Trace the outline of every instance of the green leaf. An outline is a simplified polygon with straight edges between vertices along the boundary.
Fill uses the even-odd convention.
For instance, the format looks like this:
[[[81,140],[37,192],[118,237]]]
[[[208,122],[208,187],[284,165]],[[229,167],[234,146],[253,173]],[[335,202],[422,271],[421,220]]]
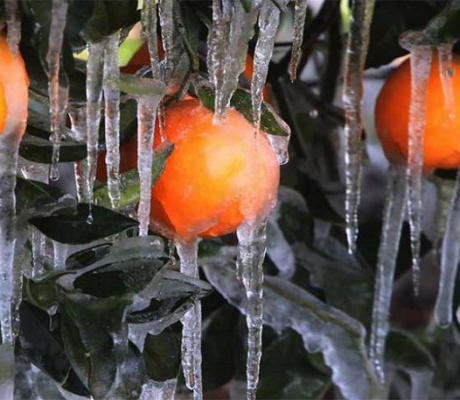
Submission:
[[[76,199],[58,189],[37,181],[24,179],[17,176],[17,181],[15,190],[16,196],[16,211],[20,218],[25,220],[34,217],[48,215],[63,209],[75,209],[77,205]]]
[[[139,203],[140,197],[140,181],[139,174],[137,169],[133,169],[124,173],[120,174],[120,189],[121,195],[120,204],[120,208],[126,207],[126,206]],[[152,185],[154,185],[163,171],[168,158],[173,153],[174,145],[170,143],[166,142],[155,150],[152,166]],[[94,199],[96,204],[101,206],[110,207],[111,204],[109,195],[108,184],[105,183],[95,188],[94,195]]]
[[[64,349],[64,345],[58,331],[50,331],[50,322],[48,314],[30,305],[26,302],[22,302],[20,309],[21,320],[19,340],[23,351],[31,362],[36,366],[49,375],[66,390],[80,396],[89,396],[89,391],[79,379],[71,365]]]
[[[158,382],[163,382],[167,380],[176,378],[180,369],[181,361],[181,347],[177,335],[170,329],[168,329],[157,335],[152,335],[148,334],[145,341],[143,356],[147,375],[149,378]]]
[[[290,130],[287,124],[278,116],[270,105],[264,102],[262,106],[261,124],[260,125],[261,129],[268,134],[276,136],[286,137],[290,137]],[[231,106],[235,107],[250,123],[253,123],[252,106],[251,94],[249,92],[242,89],[237,89],[234,94],[231,100]],[[214,111],[215,96],[214,91],[207,82],[204,81],[200,78],[195,84],[195,92],[202,104],[207,108]]]
[[[93,222],[88,222],[88,218],[90,211],[88,204],[79,203],[75,214],[63,215],[56,213],[48,217],[38,217],[30,219],[30,223],[51,239],[61,243],[72,244],[85,244],[138,226],[138,222],[123,215],[103,207],[92,205],[91,210]]]
[[[120,76],[120,91],[135,96],[144,97],[142,96],[150,97],[157,103],[159,102],[165,93],[166,87],[164,83],[160,81],[146,78],[144,78],[133,75],[121,73]]]

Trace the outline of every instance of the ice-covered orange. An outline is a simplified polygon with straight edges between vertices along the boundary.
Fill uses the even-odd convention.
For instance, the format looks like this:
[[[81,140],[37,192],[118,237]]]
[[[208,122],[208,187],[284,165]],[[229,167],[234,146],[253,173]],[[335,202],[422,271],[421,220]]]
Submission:
[[[164,171],[152,190],[151,221],[151,228],[170,238],[185,242],[201,237],[218,236],[235,231],[242,222],[267,215],[276,201],[279,178],[279,167],[277,159],[264,132],[255,135],[253,126],[235,109],[230,109],[226,120],[213,124],[213,112],[206,108],[196,99],[186,99],[178,102],[167,108],[165,119],[165,137],[176,146],[167,162]]]
[[[28,88],[29,82],[23,59],[19,53],[14,55],[10,51],[4,34],[0,32],[0,135],[9,134],[13,134],[22,136],[25,130],[27,119],[28,97]]]
[[[460,58],[454,57],[451,74],[447,71],[443,71],[447,78],[452,80],[452,86],[454,94],[454,102],[453,107],[449,107],[445,98],[440,73],[440,65],[437,52],[433,52],[432,64],[426,94],[426,114],[424,140],[424,151],[423,166],[426,173],[438,168],[447,169],[457,169],[460,165]],[[375,111],[375,119],[377,132],[388,160],[395,164],[407,164],[408,150],[408,134],[411,82],[410,59],[406,59],[394,72],[388,79],[382,88],[377,99]]]

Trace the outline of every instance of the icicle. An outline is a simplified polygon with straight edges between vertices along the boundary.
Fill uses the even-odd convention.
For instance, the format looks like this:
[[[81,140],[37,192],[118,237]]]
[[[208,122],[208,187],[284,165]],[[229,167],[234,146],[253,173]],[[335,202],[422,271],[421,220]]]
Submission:
[[[34,279],[42,277],[45,273],[46,247],[46,237],[35,227],[31,226],[29,230],[30,234],[31,247],[32,253],[32,269],[30,278]]]
[[[257,132],[260,126],[261,109],[263,98],[263,91],[267,76],[269,65],[273,51],[274,44],[280,21],[280,13],[279,9],[273,2],[269,1],[264,3],[259,16],[259,35],[256,46],[254,56],[254,62],[253,75],[251,85],[253,116],[254,124]]]
[[[423,187],[422,183],[423,165],[423,150],[425,122],[426,100],[426,90],[430,73],[432,54],[431,46],[421,45],[414,45],[411,43],[414,38],[410,32],[407,36],[403,36],[400,40],[400,45],[410,51],[411,55],[410,61],[411,65],[411,101],[409,113],[409,133],[407,175],[408,205],[411,236],[412,263],[414,287],[414,293],[417,295],[419,291],[420,257],[420,240],[422,221],[422,197]]]
[[[292,53],[289,66],[289,72],[291,81],[294,81],[296,79],[298,66],[300,60],[301,52],[301,48],[303,40],[304,32],[304,28],[306,17],[308,0],[295,0],[294,27],[294,35],[292,47]]]
[[[447,223],[454,193],[455,187],[455,181],[448,179],[444,179],[439,177],[433,176],[432,179],[437,191],[436,212],[435,218],[436,224],[436,228],[433,240],[434,251],[438,252],[438,246],[444,236]]]
[[[458,172],[456,183],[448,217],[445,235],[442,245],[441,266],[441,273],[439,285],[439,292],[437,298],[435,309],[435,320],[440,327],[448,327],[452,322],[452,308],[455,286],[458,264],[460,260],[460,172]]]
[[[88,172],[88,176],[84,188],[84,198],[88,203],[92,204],[94,182],[96,174],[98,143],[99,132],[101,112],[102,85],[103,77],[103,73],[104,53],[106,45],[106,40],[100,42],[89,44],[89,55],[87,63],[87,79],[86,83],[87,105],[86,113],[87,123],[87,132]],[[91,222],[91,214],[88,221]]]
[[[19,49],[18,50],[19,43],[21,39],[21,21],[18,4],[19,4],[19,0],[4,0],[5,9],[7,26],[8,31],[7,34],[7,40],[10,51],[13,55],[18,53]]]
[[[148,234],[148,229],[150,221],[150,217],[152,177],[153,145],[155,126],[155,118],[158,105],[161,98],[157,97],[142,96],[138,98],[138,166],[140,181],[140,200],[138,210],[138,217],[140,225],[140,235],[144,236]]]
[[[145,384],[143,386],[141,395],[140,400],[153,400],[151,399],[160,400],[174,400],[177,383],[177,379],[170,379],[163,382],[158,382],[150,380]]]
[[[152,1],[144,1],[143,5],[142,14],[142,34],[147,41],[149,50],[152,71],[152,75],[153,79],[160,79],[159,66],[158,44],[157,31],[157,13],[156,2]]]
[[[103,81],[103,88],[105,104],[105,122],[106,160],[108,183],[108,187],[112,208],[118,208],[120,200],[119,173],[120,151],[119,153],[120,121],[120,107],[119,76],[118,53],[120,35],[118,31],[108,38],[105,50]]]
[[[216,89],[215,108],[216,112],[215,115],[217,119],[225,116],[230,103],[230,100],[237,86],[239,76],[244,70],[248,45],[248,41],[251,37],[253,33],[253,27],[256,21],[262,2],[255,1],[250,3],[251,8],[247,13],[240,2],[236,2],[213,0],[213,26],[208,40],[210,55],[208,59],[210,62],[210,75]]]
[[[428,400],[430,397],[430,391],[433,379],[433,372],[429,370],[423,370],[419,371],[415,370],[413,371],[409,371],[409,374],[411,383],[411,387],[410,400]]]
[[[345,67],[345,73],[343,93],[343,100],[345,112],[345,123],[346,149],[345,153],[346,173],[346,199],[345,203],[348,245],[350,253],[355,251],[358,232],[358,209],[361,194],[362,162],[363,153],[362,134],[363,127],[362,120],[363,76],[369,40],[369,34],[375,0],[361,1],[356,0],[353,4],[350,32],[348,38]]]
[[[173,70],[172,60],[172,56],[174,44],[174,23],[173,14],[174,0],[159,0],[159,17],[161,28],[162,43],[165,51],[165,55],[164,59],[165,63],[165,81],[168,82],[171,77]]]
[[[263,264],[266,248],[266,221],[261,222],[246,221],[237,229],[238,243],[238,254],[237,265],[241,275],[241,279],[245,287],[248,304],[248,309],[246,317],[248,332],[247,381],[247,399],[256,399],[256,394],[259,377],[260,361],[262,354],[263,305]]]
[[[65,262],[67,258],[69,249],[69,247],[67,244],[59,243],[60,242],[53,241],[53,267],[54,271],[57,271],[65,269]]]
[[[201,303],[197,302],[193,308],[187,312],[181,320],[183,325],[182,334],[182,363],[186,384],[189,389],[193,391],[193,396],[194,400],[202,399],[201,358]],[[180,272],[186,275],[197,278],[199,276],[198,271],[197,259],[198,241],[191,243],[176,243],[176,246],[180,261]]]
[[[65,123],[65,119],[68,100],[68,87],[67,78],[62,78],[66,74],[60,71],[61,61],[61,52],[62,48],[68,8],[68,0],[53,0],[52,5],[50,31],[48,43],[48,50],[46,58],[48,67],[49,85],[48,93],[50,101],[51,127],[51,139],[53,146],[52,163],[50,169],[50,179],[55,180],[59,178],[58,166],[59,158],[59,150],[62,132]]]
[[[439,62],[439,68],[440,80],[441,80],[444,98],[444,106],[448,113],[450,118],[453,119],[455,116],[455,98],[453,86],[453,82],[452,78],[454,72],[452,62],[452,55],[453,43],[445,43],[443,44],[439,44],[437,47]]]
[[[390,174],[387,189],[387,194],[384,212],[380,245],[378,253],[377,268],[374,297],[372,322],[369,354],[379,380],[383,383],[384,379],[384,354],[386,339],[389,329],[389,315],[395,268],[405,210],[406,196],[406,177],[404,167],[391,165],[390,168]]]
[[[69,109],[69,114],[71,125],[71,134],[74,139],[80,142],[86,142],[87,132],[86,107],[77,107]],[[79,202],[84,202],[89,203],[91,199],[87,193],[85,188],[89,179],[89,171],[88,158],[75,163],[74,170],[76,187],[77,197]]]

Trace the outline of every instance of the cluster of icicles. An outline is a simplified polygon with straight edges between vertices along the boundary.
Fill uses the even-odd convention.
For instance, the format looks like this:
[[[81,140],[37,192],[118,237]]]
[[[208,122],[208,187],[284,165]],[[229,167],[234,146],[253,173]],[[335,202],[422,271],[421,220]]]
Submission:
[[[118,50],[120,37],[118,31],[98,43],[90,43],[87,67],[87,106],[78,110],[68,106],[68,82],[60,71],[62,45],[68,4],[67,0],[53,0],[48,53],[49,88],[52,140],[55,145],[49,179],[58,179],[59,146],[66,116],[70,115],[74,137],[87,142],[88,158],[75,166],[78,196],[80,201],[91,203],[95,177],[99,130],[103,100],[107,154],[108,187],[112,204],[115,209],[120,199],[120,190],[118,184],[120,105]],[[410,112],[408,168],[391,167],[377,270],[376,292],[369,352],[379,377],[383,379],[384,345],[389,328],[388,314],[397,249],[407,201],[411,230],[415,284],[417,289],[420,245],[422,186],[422,158],[424,122],[424,98],[431,60],[431,47],[410,45],[412,74],[412,102]],[[259,127],[263,89],[280,19],[280,5],[285,6],[288,1],[254,1],[248,13],[239,2],[227,0],[213,0],[213,19],[208,41],[208,61],[210,80],[216,88],[215,110],[218,117],[224,115],[244,67],[248,41],[257,22],[259,34],[254,57],[254,75],[251,88],[255,126]],[[373,10],[375,0],[354,2],[347,50],[343,96],[346,118],[346,210],[347,234],[350,252],[355,251],[357,234],[357,212],[360,196],[363,150],[361,139],[362,125],[361,107],[363,91],[362,82]],[[239,246],[238,273],[248,293],[247,321],[248,325],[247,399],[255,399],[261,354],[263,263],[265,251],[265,220],[255,224],[248,221],[238,231]],[[160,0],[157,6],[155,1],[145,1],[142,12],[143,32],[149,45],[153,78],[168,83],[173,70],[171,57],[174,37],[173,1]],[[10,374],[14,369],[14,325],[20,293],[19,280],[13,267],[14,239],[2,237],[0,253],[2,286],[0,301],[2,345],[1,355],[3,372],[10,362]],[[141,181],[141,193],[139,211],[140,235],[147,235],[150,207],[150,191],[153,135],[157,110],[161,108],[161,97],[138,96],[138,164]],[[460,255],[460,211],[460,180],[457,181],[442,251],[442,274],[436,313],[437,322],[443,326],[451,324],[453,294],[456,270]],[[201,377],[201,310],[199,303],[183,317],[183,364],[187,385],[193,391],[195,400],[202,398]],[[290,73],[294,79],[299,57],[307,6],[307,0],[296,0],[293,49]],[[447,104],[453,104],[451,82],[449,76],[452,45],[438,46],[443,87]],[[16,52],[20,31],[17,1],[7,0],[6,5],[9,45]],[[182,272],[197,277],[197,247],[195,243],[191,246],[178,246]],[[160,66],[157,51],[157,17],[160,21],[165,57]],[[44,242],[36,230],[32,235],[37,261]],[[1,232],[7,232],[12,219],[1,216],[0,226]],[[169,381],[162,398],[174,398],[174,385]],[[6,199],[14,195],[2,187],[1,198]],[[56,264],[62,264],[62,254],[56,249]],[[15,174],[16,162],[13,158],[9,163]],[[276,149],[282,159],[285,149]],[[10,391],[0,384],[2,394]],[[151,387],[145,393],[158,390]]]

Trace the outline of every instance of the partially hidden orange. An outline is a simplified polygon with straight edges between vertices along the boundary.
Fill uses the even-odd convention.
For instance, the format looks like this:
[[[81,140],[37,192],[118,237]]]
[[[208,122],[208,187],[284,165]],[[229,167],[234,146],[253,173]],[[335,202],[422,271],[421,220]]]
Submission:
[[[442,71],[451,80],[454,94],[454,103],[450,110],[445,98],[440,73],[440,65],[437,52],[433,52],[432,62],[429,79],[426,91],[426,103],[423,164],[424,172],[428,173],[437,168],[446,169],[457,169],[460,165],[460,58],[454,56],[452,68],[453,74]],[[394,72],[385,83],[378,96],[375,111],[376,130],[382,144],[386,157],[392,164],[407,164],[408,152],[409,113],[411,97],[411,76],[410,59],[406,59]]]
[[[199,237],[219,236],[235,231],[244,220],[254,220],[266,216],[275,204],[279,179],[279,167],[277,159],[264,132],[254,134],[254,128],[236,109],[230,109],[226,120],[213,123],[213,112],[206,108],[196,99],[186,99],[178,102],[166,109],[164,132],[167,140],[175,145],[174,151],[166,163],[164,171],[152,190],[151,219],[151,228],[169,238],[184,242],[192,241]],[[159,144],[158,134],[155,144]]]
[[[28,97],[28,88],[29,82],[23,59],[20,54],[13,55],[9,48],[4,34],[0,32],[0,135],[9,134],[13,134],[22,136],[25,130],[27,121]]]

